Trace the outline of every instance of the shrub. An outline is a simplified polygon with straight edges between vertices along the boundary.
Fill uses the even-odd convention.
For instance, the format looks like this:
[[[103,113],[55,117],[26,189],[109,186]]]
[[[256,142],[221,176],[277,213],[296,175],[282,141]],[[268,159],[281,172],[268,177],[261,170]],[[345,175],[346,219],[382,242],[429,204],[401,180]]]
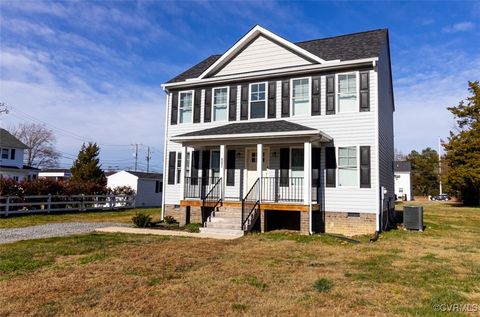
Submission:
[[[132,221],[136,227],[144,228],[149,226],[151,223],[152,218],[150,216],[143,213],[137,213],[133,218],[132,216]]]
[[[314,284],[314,287],[317,291],[322,292],[328,292],[333,287],[333,283],[329,280],[325,278],[320,278],[322,279],[318,279]]]
[[[119,195],[135,195],[135,191],[132,187],[128,186],[118,186],[112,189],[113,188],[110,188],[108,190],[108,194]]]
[[[185,227],[184,227],[187,232],[191,232],[196,233],[200,232],[201,223],[190,223],[190,224],[186,224]]]
[[[164,218],[164,222],[168,224],[173,224],[177,223],[177,222],[174,217],[170,216],[165,216]]]

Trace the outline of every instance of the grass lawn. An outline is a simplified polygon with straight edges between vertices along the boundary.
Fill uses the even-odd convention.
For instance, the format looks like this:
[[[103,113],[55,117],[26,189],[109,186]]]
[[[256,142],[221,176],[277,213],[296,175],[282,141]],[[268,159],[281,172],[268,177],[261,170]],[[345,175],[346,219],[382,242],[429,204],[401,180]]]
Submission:
[[[19,242],[0,246],[0,316],[52,316],[56,315],[109,316],[240,316],[248,315],[325,316],[355,315],[360,316],[441,316],[434,309],[435,304],[480,304],[480,209],[460,207],[441,203],[425,203],[425,223],[428,229],[423,233],[398,230],[384,233],[376,243],[369,243],[367,237],[360,237],[361,243],[353,244],[325,236],[301,236],[289,233],[252,234],[233,241],[172,237],[111,234],[93,234]]]
[[[137,213],[141,212],[150,215],[154,221],[160,220],[160,208],[149,208],[147,209],[131,209],[111,211],[74,212],[70,213],[54,214],[42,214],[20,215],[10,215],[7,217],[0,217],[0,229],[5,228],[23,227],[50,223],[67,222],[110,222],[131,223],[131,218]]]

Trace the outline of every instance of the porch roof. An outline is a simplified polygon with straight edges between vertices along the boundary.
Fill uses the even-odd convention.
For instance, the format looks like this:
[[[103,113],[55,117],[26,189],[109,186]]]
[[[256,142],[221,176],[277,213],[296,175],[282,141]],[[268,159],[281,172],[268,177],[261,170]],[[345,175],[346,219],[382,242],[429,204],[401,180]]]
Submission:
[[[214,140],[237,139],[267,138],[290,137],[317,137],[327,142],[332,140],[332,138],[319,130],[284,120],[270,120],[272,121],[252,122],[242,122],[232,123],[216,127],[187,133],[175,136],[170,139],[177,142],[197,140]]]

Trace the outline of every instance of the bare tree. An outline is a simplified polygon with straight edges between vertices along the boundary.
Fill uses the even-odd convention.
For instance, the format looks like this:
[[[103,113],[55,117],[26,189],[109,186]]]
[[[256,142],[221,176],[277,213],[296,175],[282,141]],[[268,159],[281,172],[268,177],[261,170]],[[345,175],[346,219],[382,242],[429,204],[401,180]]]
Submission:
[[[400,149],[395,148],[394,151],[394,157],[395,161],[402,161],[406,160],[406,155],[403,154]]]
[[[9,129],[11,133],[29,147],[25,152],[25,156],[24,161],[26,165],[37,167],[51,167],[57,165],[60,155],[55,148],[54,144],[56,140],[54,133],[44,125],[32,123],[22,123],[17,126]]]

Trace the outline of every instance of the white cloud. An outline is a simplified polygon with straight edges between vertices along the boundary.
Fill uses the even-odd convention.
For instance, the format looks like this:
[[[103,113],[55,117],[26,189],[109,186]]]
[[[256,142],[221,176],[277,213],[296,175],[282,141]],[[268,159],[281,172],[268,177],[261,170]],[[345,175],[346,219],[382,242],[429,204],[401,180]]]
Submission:
[[[444,27],[443,30],[444,32],[451,33],[467,31],[474,29],[475,25],[474,23],[469,21],[464,21],[466,22],[462,22],[456,23],[452,25]]]

